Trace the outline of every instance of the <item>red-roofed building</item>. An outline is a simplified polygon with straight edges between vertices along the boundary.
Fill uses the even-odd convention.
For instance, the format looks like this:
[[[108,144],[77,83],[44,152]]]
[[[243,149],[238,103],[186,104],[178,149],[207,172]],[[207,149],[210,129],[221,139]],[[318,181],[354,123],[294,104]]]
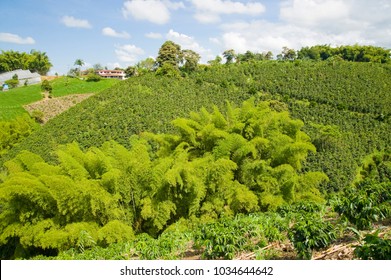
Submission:
[[[97,74],[103,78],[111,78],[115,79],[124,80],[125,78],[125,72],[122,70],[97,70],[96,73]]]

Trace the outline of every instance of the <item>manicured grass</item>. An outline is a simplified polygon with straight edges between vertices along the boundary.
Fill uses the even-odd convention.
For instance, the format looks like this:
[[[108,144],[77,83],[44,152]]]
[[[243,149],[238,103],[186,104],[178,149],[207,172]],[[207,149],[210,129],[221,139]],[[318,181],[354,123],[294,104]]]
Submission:
[[[39,84],[12,89],[6,92],[0,92],[0,120],[9,120],[26,112],[22,106],[42,99],[41,88]],[[61,77],[51,81],[52,89],[52,97],[59,97],[71,94],[96,93],[112,86],[121,81],[113,79],[103,79],[98,82],[87,82],[77,78]]]
[[[29,86],[21,87],[4,92],[0,92],[0,120],[8,120],[12,119],[21,114],[26,113],[22,106],[39,100],[42,98],[41,90],[39,85],[33,85]]]
[[[53,88],[52,93],[53,97],[58,97],[67,95],[72,94],[95,93],[99,92],[103,90],[112,86],[121,81],[114,79],[103,79],[98,82],[87,82],[83,80],[76,78],[65,77],[61,77],[50,82]]]

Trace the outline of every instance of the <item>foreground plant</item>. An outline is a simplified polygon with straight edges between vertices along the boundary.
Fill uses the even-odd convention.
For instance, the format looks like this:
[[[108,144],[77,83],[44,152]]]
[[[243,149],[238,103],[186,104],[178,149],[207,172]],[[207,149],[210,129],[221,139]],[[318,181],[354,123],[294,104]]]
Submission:
[[[30,152],[24,152],[5,164],[8,173],[0,185],[0,242],[1,250],[8,248],[6,256],[16,255],[17,248],[22,248],[27,256],[41,250],[52,250],[56,253],[78,246],[107,246],[116,242],[129,241],[134,238],[133,230],[137,233],[145,232],[156,238],[170,225],[182,218],[199,217],[209,219],[262,210],[272,210],[281,205],[304,200],[322,201],[318,185],[328,178],[322,172],[302,172],[301,167],[309,152],[316,152],[308,137],[301,129],[304,123],[290,118],[288,112],[274,109],[272,102],[258,102],[252,99],[243,103],[242,107],[236,109],[228,103],[225,115],[215,107],[213,113],[203,109],[198,113],[191,113],[189,119],[175,119],[172,124],[178,129],[178,134],[159,134],[145,133],[141,136],[131,136],[129,149],[113,141],[107,142],[100,148],[93,147],[84,152],[75,142],[61,147],[56,151],[58,164],[49,164],[39,156]],[[85,244],[85,236],[91,236]]]

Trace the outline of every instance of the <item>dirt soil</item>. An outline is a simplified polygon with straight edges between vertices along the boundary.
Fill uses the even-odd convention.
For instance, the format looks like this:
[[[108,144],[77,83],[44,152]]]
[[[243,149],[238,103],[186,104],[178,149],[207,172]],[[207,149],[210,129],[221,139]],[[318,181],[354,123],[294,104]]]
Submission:
[[[94,94],[73,94],[65,96],[56,98],[50,98],[46,95],[42,100],[24,106],[24,109],[28,111],[31,114],[34,110],[38,110],[44,113],[43,119],[43,123],[44,123],[72,107],[77,104],[93,95]]]

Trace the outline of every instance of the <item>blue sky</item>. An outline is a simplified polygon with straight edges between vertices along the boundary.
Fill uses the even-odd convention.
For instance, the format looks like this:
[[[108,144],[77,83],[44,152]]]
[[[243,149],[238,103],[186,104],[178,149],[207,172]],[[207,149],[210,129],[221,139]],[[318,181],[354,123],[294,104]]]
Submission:
[[[317,44],[330,44],[334,46],[348,44],[367,44],[391,48],[391,0],[283,0],[277,1],[267,0],[255,1],[233,0],[55,0],[0,0],[0,50],[12,50],[29,52],[34,49],[46,52],[53,65],[51,73],[64,74],[72,67],[76,59],[82,59],[88,68],[97,63],[109,68],[120,67],[124,68],[148,57],[156,58],[160,46],[167,40],[171,40],[181,45],[183,49],[192,49],[200,54],[204,63],[214,58],[225,50],[234,49],[241,54],[248,50],[256,52],[272,51],[276,56],[284,46],[296,49]]]

